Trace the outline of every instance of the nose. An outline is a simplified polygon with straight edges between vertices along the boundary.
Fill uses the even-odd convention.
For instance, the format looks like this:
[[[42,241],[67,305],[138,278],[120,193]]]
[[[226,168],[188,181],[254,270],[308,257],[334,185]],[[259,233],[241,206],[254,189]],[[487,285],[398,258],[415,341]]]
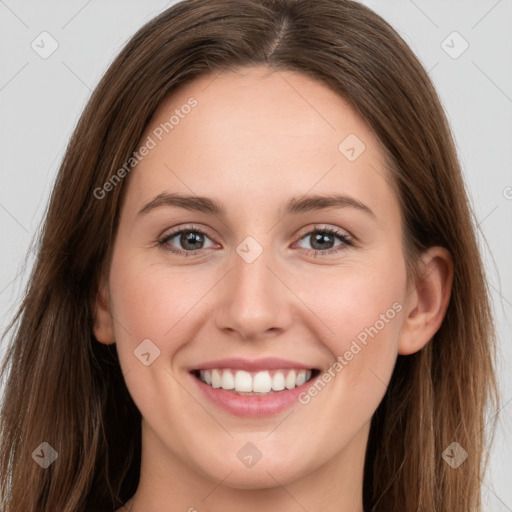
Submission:
[[[257,340],[277,336],[288,329],[292,323],[294,295],[286,285],[286,279],[281,268],[274,261],[269,250],[264,250],[262,254],[254,261],[250,263],[244,260],[238,253],[234,252],[233,259],[233,267],[221,284],[222,290],[220,294],[218,306],[215,312],[215,322],[217,327],[224,332],[238,337],[244,340]]]

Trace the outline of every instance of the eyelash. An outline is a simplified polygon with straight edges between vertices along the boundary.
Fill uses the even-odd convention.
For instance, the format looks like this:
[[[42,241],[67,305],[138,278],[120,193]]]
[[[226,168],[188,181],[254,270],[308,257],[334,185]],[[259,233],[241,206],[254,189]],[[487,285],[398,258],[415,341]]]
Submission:
[[[308,254],[315,256],[313,257],[320,256],[333,255],[347,248],[347,246],[353,246],[352,239],[344,233],[335,228],[329,227],[316,227],[301,236],[299,241],[315,233],[328,233],[336,236],[343,242],[338,246],[325,251],[313,250],[309,250]],[[162,249],[177,255],[188,257],[199,254],[206,249],[200,249],[192,251],[185,251],[173,248],[167,245],[167,242],[183,232],[190,232],[199,233],[209,238],[206,232],[194,226],[187,226],[175,231],[158,240],[158,244],[162,247]]]

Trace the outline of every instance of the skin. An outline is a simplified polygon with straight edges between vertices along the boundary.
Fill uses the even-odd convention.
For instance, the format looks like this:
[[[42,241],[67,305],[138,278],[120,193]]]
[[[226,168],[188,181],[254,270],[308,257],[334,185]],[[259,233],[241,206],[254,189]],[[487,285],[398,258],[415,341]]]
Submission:
[[[108,278],[101,284],[96,304],[95,335],[101,343],[116,343],[126,384],[143,417],[141,479],[135,496],[120,510],[226,512],[263,510],[361,512],[364,459],[371,419],[385,392],[398,354],[411,354],[425,346],[440,326],[448,304],[453,272],[449,252],[434,246],[421,256],[419,282],[407,283],[401,240],[400,205],[387,176],[378,140],[347,103],[327,87],[299,73],[258,66],[200,78],[175,91],[157,110],[140,143],[192,95],[199,103],[137,166],[128,177]],[[402,308],[306,406],[298,402],[278,415],[254,419],[231,416],[203,397],[188,372],[196,364],[222,357],[284,357],[327,371],[364,329],[375,324],[397,301]],[[351,196],[369,207],[376,218],[354,207],[328,208],[284,216],[280,213],[290,198],[337,192]],[[161,192],[206,196],[220,202],[227,212],[223,217],[166,205],[139,216],[138,212]],[[158,241],[167,233],[190,224],[207,232],[198,255],[185,257],[165,251]],[[330,255],[326,252],[343,244],[336,236],[319,248],[314,241],[315,228],[333,227],[353,237],[354,244]],[[356,134],[367,148],[352,162],[337,147],[348,134]],[[264,250],[256,260],[248,264],[235,250],[249,234]],[[147,338],[159,348],[161,354],[147,367],[132,352]],[[248,469],[236,454],[249,441],[263,454],[260,460]],[[178,235],[166,244],[185,252]],[[314,257],[313,249],[325,252]]]

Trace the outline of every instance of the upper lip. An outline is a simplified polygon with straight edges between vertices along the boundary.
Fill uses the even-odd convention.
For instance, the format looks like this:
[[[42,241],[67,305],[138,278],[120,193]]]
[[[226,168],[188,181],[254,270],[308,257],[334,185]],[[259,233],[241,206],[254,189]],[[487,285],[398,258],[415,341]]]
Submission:
[[[295,361],[272,357],[263,358],[252,360],[241,358],[227,358],[214,360],[202,363],[191,369],[191,371],[196,370],[202,370],[218,368],[226,368],[239,369],[249,371],[257,371],[271,369],[304,369],[309,370],[314,368],[313,366]]]

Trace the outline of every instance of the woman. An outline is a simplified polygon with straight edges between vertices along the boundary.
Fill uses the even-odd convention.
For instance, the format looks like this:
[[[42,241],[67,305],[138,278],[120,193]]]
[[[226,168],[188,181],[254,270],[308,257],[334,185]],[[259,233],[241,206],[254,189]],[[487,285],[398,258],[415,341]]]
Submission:
[[[494,332],[482,262],[477,247],[473,222],[449,126],[431,82],[411,50],[386,22],[363,5],[348,0],[188,0],[174,5],[139,30],[114,61],[95,90],[70,141],[52,195],[29,288],[13,324],[12,346],[2,371],[8,376],[1,416],[2,511],[81,510],[243,510],[408,511],[479,511],[485,449],[484,411],[497,397],[493,370]]]

